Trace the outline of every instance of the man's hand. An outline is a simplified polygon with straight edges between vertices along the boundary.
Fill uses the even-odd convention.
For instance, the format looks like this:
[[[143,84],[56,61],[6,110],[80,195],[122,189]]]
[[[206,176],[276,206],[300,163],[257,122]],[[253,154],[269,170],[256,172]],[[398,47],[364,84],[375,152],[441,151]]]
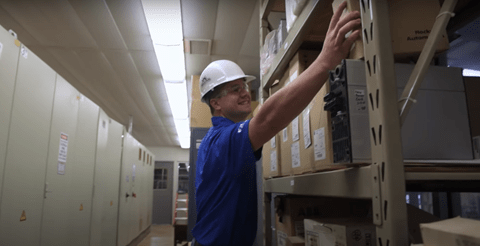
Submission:
[[[349,13],[342,18],[341,17],[342,13],[348,4],[343,1],[333,15],[326,36],[323,46],[323,48],[316,62],[320,62],[322,66],[328,70],[332,70],[340,63],[342,59],[346,58],[352,45],[359,36],[361,30],[357,30],[361,24],[360,13],[356,11]],[[344,37],[350,31],[354,32],[347,38]]]

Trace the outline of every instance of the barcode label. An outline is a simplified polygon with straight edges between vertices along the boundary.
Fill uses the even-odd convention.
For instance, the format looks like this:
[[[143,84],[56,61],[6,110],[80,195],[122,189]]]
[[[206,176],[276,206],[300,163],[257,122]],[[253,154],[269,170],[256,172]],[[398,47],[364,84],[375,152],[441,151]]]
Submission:
[[[296,141],[299,140],[299,117],[297,116],[292,122],[292,141]]]
[[[314,131],[314,149],[315,161],[326,159],[325,139],[325,132],[324,127],[321,128]]]
[[[271,172],[276,172],[277,170],[277,154],[276,150],[272,150],[271,152],[270,159]]]
[[[292,165],[293,168],[296,168],[301,166],[300,161],[300,152],[299,143],[298,141],[294,143],[291,146]]]

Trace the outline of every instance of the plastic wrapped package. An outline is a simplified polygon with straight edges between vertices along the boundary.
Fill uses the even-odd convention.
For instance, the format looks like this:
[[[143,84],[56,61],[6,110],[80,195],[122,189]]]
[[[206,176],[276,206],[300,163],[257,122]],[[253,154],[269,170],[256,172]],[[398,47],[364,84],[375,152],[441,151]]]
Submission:
[[[279,24],[277,36],[277,45],[279,51],[281,48],[288,34],[286,27],[286,19],[281,19]]]
[[[285,0],[285,7],[286,17],[287,27],[287,31],[289,31],[296,19],[301,13],[307,1],[305,0]]]
[[[276,29],[267,34],[267,35],[265,39],[264,45],[261,51],[261,74],[263,75],[267,73],[275,56],[278,51],[277,34],[278,33],[277,29]]]

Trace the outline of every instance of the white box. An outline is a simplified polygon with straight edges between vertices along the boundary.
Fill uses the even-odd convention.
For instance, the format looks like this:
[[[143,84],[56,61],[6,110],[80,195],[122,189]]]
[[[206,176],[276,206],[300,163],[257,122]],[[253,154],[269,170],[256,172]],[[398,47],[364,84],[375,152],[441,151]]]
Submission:
[[[334,246],[338,245],[351,246],[376,246],[376,228],[372,222],[370,221],[358,218],[338,218],[334,219],[304,219],[305,235],[305,246]]]
[[[467,219],[459,217],[449,219],[437,222],[425,224],[420,224],[422,235],[423,240],[425,246],[462,246],[471,245],[473,246],[480,245],[480,221],[471,219]]]

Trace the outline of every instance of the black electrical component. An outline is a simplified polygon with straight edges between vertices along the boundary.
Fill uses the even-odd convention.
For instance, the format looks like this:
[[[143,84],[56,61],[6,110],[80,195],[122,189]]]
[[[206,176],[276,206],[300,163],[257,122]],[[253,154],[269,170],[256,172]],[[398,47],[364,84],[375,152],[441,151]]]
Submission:
[[[333,70],[329,72],[330,91],[324,98],[325,103],[324,110],[329,111],[331,116],[332,130],[332,139],[334,158],[334,163],[349,163],[352,161],[351,148],[351,143],[348,106],[348,91],[346,85],[346,61],[342,59],[342,63]]]

